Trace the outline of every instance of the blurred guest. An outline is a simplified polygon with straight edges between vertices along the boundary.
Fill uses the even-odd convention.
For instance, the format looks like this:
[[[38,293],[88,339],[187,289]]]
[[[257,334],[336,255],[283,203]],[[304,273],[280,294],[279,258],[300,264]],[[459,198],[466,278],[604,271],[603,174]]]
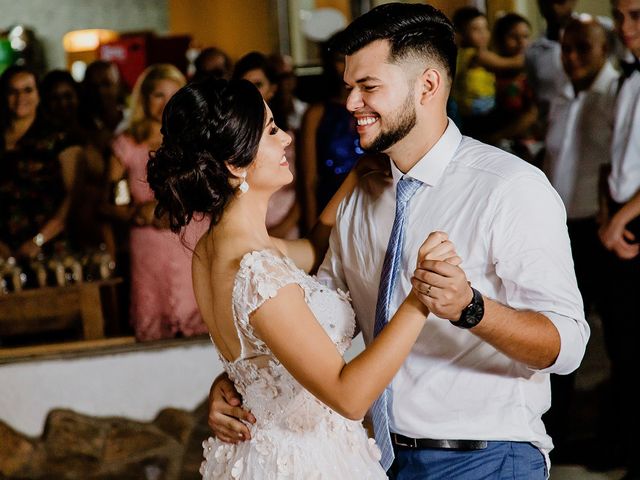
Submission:
[[[109,224],[103,215],[100,223],[90,223],[91,228],[83,228],[82,224],[85,220],[101,216],[101,212],[97,211],[99,206],[104,203],[104,195],[108,188],[109,159],[111,155],[111,145],[116,133],[124,128],[126,111],[125,104],[126,91],[119,70],[115,64],[100,59],[89,64],[82,82],[82,95],[80,105],[80,122],[87,136],[84,156],[80,165],[79,192],[74,197],[77,201],[73,202],[74,212],[71,219],[77,227],[75,236],[83,246],[93,246],[96,242],[105,243],[109,252],[116,260],[119,275],[125,276],[129,269],[128,234],[128,227],[118,223]]]
[[[608,60],[608,48],[607,33],[603,26],[591,17],[581,16],[569,21],[561,38],[562,64],[570,83],[551,103],[548,132],[546,138],[545,171],[565,204],[568,219],[567,223],[577,280],[588,319],[591,308],[601,306],[601,280],[605,274],[602,263],[605,253],[598,237],[599,177],[603,165],[610,163],[610,149],[613,125],[613,110],[619,75]],[[551,375],[553,405],[545,416],[545,423],[556,447],[555,455],[562,455],[567,446],[568,425],[575,374],[563,376]]]
[[[190,81],[198,82],[207,77],[229,79],[232,72],[232,64],[228,55],[223,51],[216,47],[209,47],[204,49],[199,53],[194,62],[195,71]]]
[[[150,151],[158,148],[162,141],[161,124],[164,106],[174,93],[185,84],[185,78],[176,67],[166,64],[159,64],[148,67],[136,82],[131,98],[131,112],[130,123],[126,131],[115,139],[112,146],[114,155],[110,163],[110,178],[116,185],[126,181],[126,193],[122,192],[114,198],[113,214],[132,225],[130,235],[131,291],[130,317],[137,340],[154,340],[174,337],[178,334],[189,335],[204,333],[206,329],[198,312],[191,281],[191,263],[192,251],[198,239],[209,228],[206,219],[192,221],[184,230],[181,237],[171,232],[166,224],[153,216],[156,202],[146,180],[146,168]]]
[[[39,112],[40,97],[36,74],[27,67],[13,66],[5,70],[0,78],[0,156],[3,167],[0,174],[0,255],[7,256],[33,257],[42,251],[53,252],[53,244],[62,238],[69,205],[69,193],[74,182],[76,163],[81,151],[79,146],[71,144],[64,132],[57,131],[47,124]]]
[[[346,108],[346,102],[348,94],[343,78],[345,67],[344,55],[330,49],[331,41],[337,34],[325,43],[322,50],[323,84],[325,86],[324,101],[310,105],[303,118],[301,132],[301,166],[303,178],[304,200],[304,224],[306,229],[310,230],[316,222],[317,218],[349,173],[363,152],[361,148],[354,118]]]
[[[506,149],[532,163],[533,153],[529,149],[529,145],[535,140],[531,130],[537,119],[537,108],[534,101],[533,92],[530,86],[524,69],[496,71],[496,103],[495,110],[496,126],[494,131],[490,133],[487,139],[491,143]],[[498,54],[503,57],[522,57],[529,43],[531,28],[527,19],[515,13],[508,13],[496,20],[492,36],[492,41]]]
[[[295,92],[297,85],[297,78],[294,71],[293,62],[290,56],[273,53],[267,57],[272,69],[276,72],[278,86],[272,102],[276,107],[286,115],[288,127],[297,133],[300,128],[303,114],[308,107],[307,103],[301,100],[296,96]]]
[[[254,84],[261,94],[265,102],[269,103],[272,99],[278,87],[277,80],[277,75],[271,64],[267,60],[266,56],[259,52],[254,51],[245,55],[239,59],[234,68],[232,76],[233,80],[243,79],[247,80]],[[276,123],[286,126],[286,119],[283,119],[280,112],[273,112]]]
[[[101,140],[109,140],[111,136],[123,122],[125,115],[125,89],[117,65],[100,59],[91,63],[87,68],[82,84],[83,98],[81,104],[82,109],[81,114],[85,128],[92,130],[99,134]]]
[[[79,111],[80,87],[67,70],[53,70],[44,77],[41,88],[43,113],[46,119],[55,130],[63,132],[75,143],[83,147],[82,152],[77,159],[74,184],[70,194],[70,202],[66,225],[66,229],[71,246],[77,250],[97,249],[104,244],[111,254],[115,255],[115,248],[110,227],[100,218],[99,208],[102,201],[106,182],[106,170],[101,155],[94,151],[90,144],[87,130],[80,126]],[[97,155],[99,159],[93,159]]]
[[[43,113],[48,122],[57,129],[77,133],[80,131],[79,119],[80,86],[73,78],[69,72],[65,70],[52,70],[46,74],[43,79],[41,88],[42,94],[42,105]]]
[[[527,74],[535,96],[539,111],[539,124],[538,128],[540,135],[544,136],[546,132],[550,102],[570,84],[562,66],[560,40],[561,32],[573,15],[577,0],[537,0],[539,10],[546,22],[546,32],[532,43],[525,54]]]
[[[475,7],[464,7],[459,9],[454,13],[453,20],[459,46],[455,78],[452,95],[456,102],[461,118],[463,131],[469,135],[484,138],[493,126],[491,122],[487,122],[487,116],[492,113],[495,107],[496,91],[496,81],[495,72],[507,70],[512,71],[524,67],[524,56],[520,54],[512,57],[503,57],[489,50],[491,37],[486,16]]]
[[[605,445],[607,450],[622,453],[624,463],[628,470],[624,480],[640,479],[640,457],[637,452],[637,435],[640,430],[640,412],[638,408],[638,393],[635,385],[637,348],[640,331],[636,302],[638,281],[640,277],[640,62],[640,0],[611,0],[612,10],[617,34],[628,51],[621,63],[623,74],[616,101],[611,156],[611,172],[608,179],[608,192],[612,203],[600,231],[601,241],[611,253],[606,260],[606,279],[598,285],[604,290],[607,300],[603,306],[602,320],[607,350],[611,363],[611,380],[612,394],[610,406],[605,413],[614,414],[602,424],[608,427],[602,434],[601,445]]]
[[[301,209],[297,200],[295,179],[296,175],[296,162],[295,141],[293,141],[285,148],[286,160],[294,177],[294,181],[284,186],[270,197],[267,213],[266,224],[270,235],[280,238],[293,239],[300,236],[299,225]],[[278,90],[277,75],[271,64],[264,55],[258,52],[250,52],[241,58],[236,64],[232,78],[236,80],[243,79],[247,80],[254,84],[261,94],[266,103],[270,106],[276,125],[294,138],[293,132],[289,129],[286,112],[272,102]]]

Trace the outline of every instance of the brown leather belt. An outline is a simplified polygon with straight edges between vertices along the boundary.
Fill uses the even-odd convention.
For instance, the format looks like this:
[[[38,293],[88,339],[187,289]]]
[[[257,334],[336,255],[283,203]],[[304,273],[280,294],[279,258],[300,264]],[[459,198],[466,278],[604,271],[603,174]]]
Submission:
[[[412,449],[434,449],[469,450],[477,450],[486,449],[488,441],[476,440],[461,440],[439,439],[430,439],[424,438],[416,439],[408,437],[395,433],[391,433],[391,439],[393,444],[399,448]]]

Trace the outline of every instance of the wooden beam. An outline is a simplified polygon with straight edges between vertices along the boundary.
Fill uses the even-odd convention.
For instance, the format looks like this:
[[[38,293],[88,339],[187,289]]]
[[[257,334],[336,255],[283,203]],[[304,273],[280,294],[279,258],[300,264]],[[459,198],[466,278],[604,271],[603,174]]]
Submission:
[[[93,340],[83,340],[54,344],[9,348],[0,348],[0,363],[7,363],[7,361],[13,361],[30,357],[35,357],[55,355],[68,353],[92,351],[97,353],[101,350],[130,345],[134,345],[136,342],[135,337],[131,336],[121,337]]]

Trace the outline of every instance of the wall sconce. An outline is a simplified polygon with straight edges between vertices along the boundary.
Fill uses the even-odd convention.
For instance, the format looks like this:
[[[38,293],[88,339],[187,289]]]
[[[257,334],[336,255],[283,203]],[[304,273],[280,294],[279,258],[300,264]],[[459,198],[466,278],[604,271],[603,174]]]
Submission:
[[[85,52],[97,50],[101,44],[111,42],[118,39],[118,33],[112,30],[102,29],[89,29],[85,30],[77,30],[66,33],[63,37],[63,47],[67,53]]]
[[[63,46],[66,53],[67,61],[67,67],[76,81],[82,81],[87,65],[93,61],[99,59],[99,47],[103,44],[115,41],[120,37],[116,31],[104,29],[87,29],[73,31],[66,33],[63,37]]]

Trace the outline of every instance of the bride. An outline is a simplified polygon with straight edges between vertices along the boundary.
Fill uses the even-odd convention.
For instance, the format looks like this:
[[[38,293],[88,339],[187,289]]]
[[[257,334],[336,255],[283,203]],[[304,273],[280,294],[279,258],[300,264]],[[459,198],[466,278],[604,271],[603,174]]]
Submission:
[[[428,311],[411,292],[391,320],[367,349],[346,365],[343,356],[354,333],[354,313],[346,293],[329,289],[307,274],[320,261],[328,242],[328,228],[334,223],[338,203],[356,185],[358,173],[352,172],[322,215],[309,240],[287,241],[269,237],[264,221],[270,195],[293,180],[284,152],[291,138],[274,124],[273,116],[255,86],[245,81],[212,80],[183,87],[168,103],[163,114],[163,142],[148,163],[148,179],[158,201],[157,215],[167,214],[172,229],[177,232],[196,215],[205,214],[211,217],[211,228],[198,242],[193,257],[193,279],[196,299],[225,370],[257,421],[251,427],[252,441],[231,444],[210,438],[204,444],[203,479],[263,479],[284,478],[307,479],[378,479],[387,477],[378,462],[380,453],[360,421],[400,367],[424,325]],[[460,263],[451,243],[429,237],[420,249],[428,258]]]

